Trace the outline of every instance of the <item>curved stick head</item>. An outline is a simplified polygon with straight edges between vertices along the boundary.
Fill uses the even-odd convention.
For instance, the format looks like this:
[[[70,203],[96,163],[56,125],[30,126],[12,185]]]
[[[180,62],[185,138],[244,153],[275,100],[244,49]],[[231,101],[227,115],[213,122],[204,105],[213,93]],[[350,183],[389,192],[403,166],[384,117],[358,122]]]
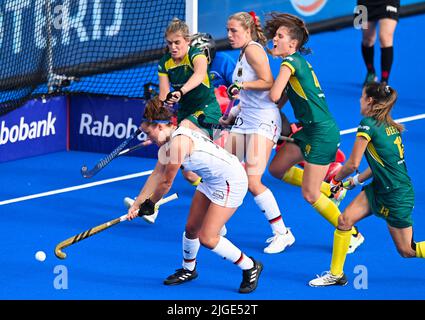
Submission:
[[[59,246],[56,247],[54,252],[56,257],[60,259],[65,259],[66,257],[66,253],[63,252]]]

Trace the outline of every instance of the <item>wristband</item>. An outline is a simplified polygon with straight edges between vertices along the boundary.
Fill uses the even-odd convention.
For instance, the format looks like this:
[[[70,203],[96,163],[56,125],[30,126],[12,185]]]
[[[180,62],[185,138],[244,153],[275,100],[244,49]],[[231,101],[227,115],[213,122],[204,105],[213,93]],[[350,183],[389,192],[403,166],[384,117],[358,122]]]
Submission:
[[[364,183],[365,182],[360,182],[359,179],[359,174],[357,174],[353,177],[353,181],[354,185],[358,186],[359,185],[363,185]]]

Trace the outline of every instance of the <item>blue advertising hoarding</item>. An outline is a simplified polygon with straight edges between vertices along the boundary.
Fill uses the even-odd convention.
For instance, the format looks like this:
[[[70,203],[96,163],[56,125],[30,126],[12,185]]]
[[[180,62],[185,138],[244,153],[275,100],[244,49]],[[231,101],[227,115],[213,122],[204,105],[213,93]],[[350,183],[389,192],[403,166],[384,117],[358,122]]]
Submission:
[[[95,97],[74,96],[70,98],[70,122],[69,126],[70,144],[70,149],[74,150],[105,153],[109,153],[113,150],[124,140],[137,130],[140,124],[144,110],[144,101],[131,99]],[[128,155],[152,158],[156,158],[158,149],[157,145],[150,145],[133,152]],[[133,142],[129,147],[146,140],[146,134],[142,133]]]
[[[48,100],[44,103],[40,100],[31,100],[22,107],[11,112],[0,118],[0,162],[2,162],[39,155],[51,152],[62,151],[66,150],[67,136],[67,114],[66,97],[56,97]]]

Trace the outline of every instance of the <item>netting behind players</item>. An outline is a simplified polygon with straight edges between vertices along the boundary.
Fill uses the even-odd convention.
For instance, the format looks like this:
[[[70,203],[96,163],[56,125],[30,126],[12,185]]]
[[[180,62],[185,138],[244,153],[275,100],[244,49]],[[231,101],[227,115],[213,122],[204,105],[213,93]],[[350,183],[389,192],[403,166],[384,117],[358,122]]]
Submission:
[[[173,17],[185,18],[185,1],[176,0],[50,0],[29,1],[25,0],[0,1],[0,116],[18,107],[29,98],[46,94],[71,93],[88,93],[134,97],[143,97],[143,85],[156,79],[156,60],[163,54],[165,28]]]

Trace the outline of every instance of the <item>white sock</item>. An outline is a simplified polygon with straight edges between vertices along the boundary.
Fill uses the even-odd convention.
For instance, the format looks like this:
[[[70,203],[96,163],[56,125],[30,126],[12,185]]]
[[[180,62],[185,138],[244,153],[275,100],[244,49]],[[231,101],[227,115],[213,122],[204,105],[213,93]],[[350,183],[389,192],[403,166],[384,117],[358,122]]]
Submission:
[[[238,266],[243,270],[251,269],[254,265],[253,260],[248,257],[238,248],[234,244],[224,237],[220,236],[218,244],[211,250],[225,259],[231,261]]]
[[[274,196],[270,189],[266,189],[264,192],[253,198],[258,206],[263,212],[268,220],[274,233],[285,234],[287,230],[280,212],[278,205]]]
[[[183,250],[183,262],[182,264],[183,268],[192,271],[195,269],[196,263],[196,257],[199,250],[200,244],[199,238],[193,239],[188,239],[186,236],[185,231],[183,234],[182,246]]]

